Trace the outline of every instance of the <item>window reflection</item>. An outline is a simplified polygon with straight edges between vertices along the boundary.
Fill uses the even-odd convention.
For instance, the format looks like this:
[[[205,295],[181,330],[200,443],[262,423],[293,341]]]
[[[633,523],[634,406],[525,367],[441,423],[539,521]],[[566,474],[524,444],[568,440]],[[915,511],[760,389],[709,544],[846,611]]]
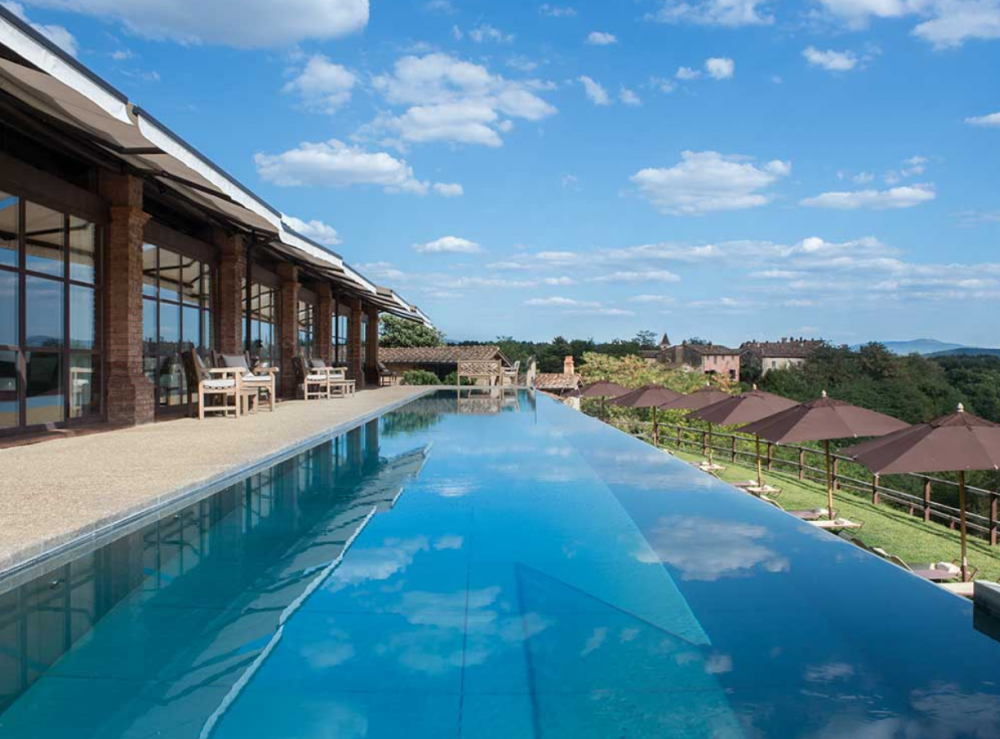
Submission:
[[[53,276],[62,276],[64,272],[64,248],[66,232],[66,218],[63,214],[28,201],[25,207],[24,237],[26,258],[26,268],[31,271],[47,274]]]
[[[251,283],[250,289],[251,331],[251,344],[247,348],[251,356],[267,364],[272,364],[278,360],[277,334],[277,323],[278,289],[258,283]],[[246,285],[244,284],[243,298],[244,310],[244,321],[246,317]]]
[[[63,355],[59,353],[31,351],[26,353],[26,368],[27,426],[60,422],[64,420],[64,404],[62,363]]]
[[[39,277],[27,276],[25,281],[26,297],[26,328],[25,345],[35,347],[60,348],[64,337],[63,304],[64,282]]]
[[[70,291],[70,349],[95,349],[96,332],[95,328],[96,316],[96,301],[94,289],[71,284]]]
[[[19,199],[7,193],[0,191],[0,265],[18,267],[18,237]]]
[[[312,305],[303,301],[299,301],[298,308],[298,351],[303,355],[307,357],[312,357],[313,338],[314,330],[314,309]]]
[[[0,428],[13,428],[19,426],[18,380],[17,363],[17,354],[13,351],[0,351]]]
[[[16,345],[18,341],[18,284],[17,273],[0,270],[0,345]]]
[[[96,225],[75,217],[70,217],[69,226],[69,241],[70,279],[77,281],[91,283],[95,282],[96,268]]]
[[[98,413],[100,409],[100,379],[98,374],[100,370],[98,359],[92,354],[72,354],[70,360],[69,380],[70,404],[70,418],[79,418]]]

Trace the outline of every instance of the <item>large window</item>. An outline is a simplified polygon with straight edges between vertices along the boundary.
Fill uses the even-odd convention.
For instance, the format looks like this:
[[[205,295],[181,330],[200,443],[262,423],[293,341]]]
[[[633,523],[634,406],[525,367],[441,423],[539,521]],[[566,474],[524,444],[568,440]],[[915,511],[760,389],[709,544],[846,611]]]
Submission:
[[[333,343],[334,349],[333,354],[335,363],[344,365],[347,361],[348,351],[348,317],[341,311],[339,315],[335,312],[333,319]]]
[[[254,282],[250,287],[251,342],[246,348],[252,357],[268,366],[276,366],[280,360],[278,330],[278,289]],[[243,300],[245,322],[246,316],[246,286],[244,283]]]
[[[211,294],[211,265],[152,244],[145,244],[143,256],[143,327],[144,371],[156,388],[157,410],[188,405],[190,399],[180,353],[194,347],[206,360],[212,345]]]
[[[314,306],[310,303],[303,301],[299,301],[298,306],[298,349],[299,353],[306,357],[313,357],[314,333]]]
[[[95,224],[0,191],[0,431],[60,423],[70,420],[99,416],[101,409],[101,307],[98,286],[99,266],[99,236]]]

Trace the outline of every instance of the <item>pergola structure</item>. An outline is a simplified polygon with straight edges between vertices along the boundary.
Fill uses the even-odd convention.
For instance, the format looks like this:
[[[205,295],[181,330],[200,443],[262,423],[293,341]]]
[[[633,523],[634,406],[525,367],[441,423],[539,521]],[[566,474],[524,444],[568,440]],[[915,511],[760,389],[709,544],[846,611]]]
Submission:
[[[429,325],[427,316],[390,289],[372,283],[330,249],[295,232],[288,217],[259,198],[129,99],[0,5],[0,317],[0,435],[102,419],[120,425],[146,423],[163,414],[185,411],[190,400],[177,354],[188,348],[232,354],[246,352],[280,369],[282,395],[291,398],[296,391],[292,360],[296,354],[311,355],[346,367],[359,386],[377,382],[379,313],[386,312]]]

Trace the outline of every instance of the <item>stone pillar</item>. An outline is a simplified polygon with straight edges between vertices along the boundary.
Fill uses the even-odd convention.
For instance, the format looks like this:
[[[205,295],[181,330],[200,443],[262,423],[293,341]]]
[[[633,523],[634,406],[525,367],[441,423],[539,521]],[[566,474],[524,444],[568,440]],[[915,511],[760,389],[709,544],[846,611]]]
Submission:
[[[357,381],[357,388],[364,387],[364,376],[361,358],[361,321],[362,313],[360,300],[356,298],[348,298],[343,302],[348,312],[347,341],[348,342],[347,361],[349,376]]]
[[[379,312],[376,306],[366,306],[366,311],[368,318],[368,328],[365,359],[366,365],[366,379],[371,383],[378,385],[378,377],[377,370],[379,347]]]
[[[218,316],[217,323],[219,332],[216,344],[217,351],[226,354],[242,354],[245,350],[245,331],[243,287],[246,276],[246,245],[243,235],[231,234],[220,228],[213,228],[212,241],[220,249],[220,262],[218,276]]]
[[[315,310],[315,334],[314,341],[318,356],[329,365],[333,362],[333,298],[331,284],[322,282],[316,289],[318,299]]]
[[[298,353],[298,311],[299,293],[298,268],[288,263],[279,263],[278,274],[282,281],[280,296],[280,376],[283,398],[295,400],[297,385],[292,358]]]
[[[116,424],[137,425],[152,422],[154,418],[154,387],[143,372],[143,255],[144,229],[149,217],[143,210],[142,181],[132,176],[103,174],[100,183],[101,193],[110,203],[105,289],[107,353],[106,404],[108,422]]]

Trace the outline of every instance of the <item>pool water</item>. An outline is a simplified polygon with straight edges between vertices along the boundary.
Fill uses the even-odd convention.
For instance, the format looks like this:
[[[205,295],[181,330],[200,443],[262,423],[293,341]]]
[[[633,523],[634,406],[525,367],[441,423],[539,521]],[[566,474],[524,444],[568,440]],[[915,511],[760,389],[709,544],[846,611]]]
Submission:
[[[398,737],[696,738],[939,739],[1000,737],[1000,644],[973,628],[972,605],[567,407],[524,391],[500,397],[433,394],[148,525],[0,596],[0,737],[228,739]]]

